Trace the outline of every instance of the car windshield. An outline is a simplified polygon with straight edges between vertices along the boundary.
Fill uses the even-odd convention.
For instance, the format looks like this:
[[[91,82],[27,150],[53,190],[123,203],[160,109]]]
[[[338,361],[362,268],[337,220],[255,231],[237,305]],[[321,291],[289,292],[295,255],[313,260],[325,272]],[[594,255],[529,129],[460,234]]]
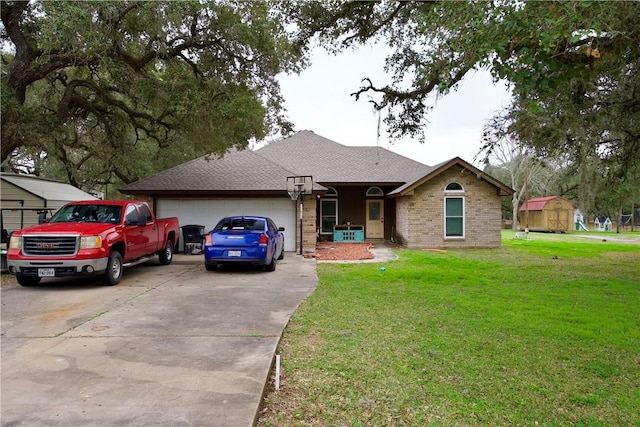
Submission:
[[[48,222],[52,223],[65,222],[96,222],[114,224],[119,223],[122,211],[122,207],[113,205],[67,205],[58,210],[52,218]]]
[[[235,218],[231,219],[225,219],[219,222],[214,229],[214,231],[242,230],[246,230],[263,231],[265,226],[265,221],[260,219],[242,218]]]

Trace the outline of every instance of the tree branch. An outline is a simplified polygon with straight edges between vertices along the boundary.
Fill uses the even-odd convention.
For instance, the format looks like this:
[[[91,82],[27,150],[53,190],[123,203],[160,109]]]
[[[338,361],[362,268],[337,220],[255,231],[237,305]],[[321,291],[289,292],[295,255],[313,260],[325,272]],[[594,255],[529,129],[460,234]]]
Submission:
[[[159,118],[153,116],[145,112],[136,110],[128,106],[124,101],[111,97],[106,90],[101,88],[92,82],[87,80],[73,80],[67,84],[64,94],[58,105],[57,115],[63,120],[71,115],[75,115],[77,112],[71,111],[73,106],[80,106],[89,111],[99,111],[99,103],[95,102],[89,101],[87,97],[77,94],[77,88],[83,87],[92,91],[98,98],[106,104],[121,110],[134,121],[138,119],[144,120],[151,124],[163,126],[171,129],[175,128],[172,124]]]
[[[374,26],[374,27],[367,31],[363,28],[354,34],[346,38],[345,39],[342,44],[346,46],[350,45],[353,40],[357,39],[361,41],[365,41],[369,39],[375,35],[379,31],[386,26],[391,24],[394,19],[396,18],[400,11],[403,7],[410,3],[406,1],[400,1],[397,5],[395,9],[390,13],[388,17],[384,19],[378,24]],[[373,10],[374,4],[373,2],[370,10]]]
[[[20,26],[23,14],[29,6],[29,2],[23,1],[18,1],[10,2],[3,0],[0,4],[0,15],[7,35],[14,45],[16,50],[13,62],[8,66],[7,81],[7,86],[14,91],[13,95],[20,104],[23,104],[26,98],[26,85],[21,84],[22,78],[29,66],[35,55],[34,50]]]

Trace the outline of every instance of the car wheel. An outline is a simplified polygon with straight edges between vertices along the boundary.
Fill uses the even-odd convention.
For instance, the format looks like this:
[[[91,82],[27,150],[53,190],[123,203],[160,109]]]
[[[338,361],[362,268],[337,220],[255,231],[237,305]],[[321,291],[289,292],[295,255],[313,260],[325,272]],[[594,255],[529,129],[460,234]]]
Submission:
[[[30,276],[20,275],[16,275],[16,279],[19,284],[24,287],[29,287],[36,286],[40,283],[41,279],[40,277]]]
[[[280,255],[277,259],[280,260],[284,259],[284,249],[282,248]]]
[[[216,271],[218,266],[216,265],[218,264],[205,264],[205,269],[208,271]]]
[[[122,255],[117,251],[112,251],[109,257],[107,268],[104,274],[103,279],[103,284],[110,286],[118,284],[122,276],[123,270],[123,264]]]
[[[172,244],[171,240],[167,240],[164,250],[159,253],[159,261],[161,265],[169,265],[172,261],[174,249],[173,242]]]
[[[276,258],[274,254],[270,263],[265,266],[267,267],[265,267],[267,271],[275,271],[276,267]]]

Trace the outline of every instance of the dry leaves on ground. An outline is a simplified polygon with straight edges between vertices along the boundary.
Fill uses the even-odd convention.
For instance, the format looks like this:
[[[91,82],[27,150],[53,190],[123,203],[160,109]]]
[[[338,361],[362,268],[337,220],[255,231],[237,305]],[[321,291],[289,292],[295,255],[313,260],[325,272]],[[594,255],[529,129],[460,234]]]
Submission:
[[[11,275],[8,273],[2,272],[0,275],[1,283],[1,287],[3,288],[12,286],[17,285],[16,281],[15,276]]]

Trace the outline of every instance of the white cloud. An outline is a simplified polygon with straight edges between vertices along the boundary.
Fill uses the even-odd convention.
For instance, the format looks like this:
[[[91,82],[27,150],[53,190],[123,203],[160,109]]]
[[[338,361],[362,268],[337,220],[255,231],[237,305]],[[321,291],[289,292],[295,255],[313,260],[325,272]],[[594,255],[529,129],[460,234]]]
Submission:
[[[298,130],[311,130],[320,135],[345,145],[354,146],[379,146],[429,165],[433,165],[457,156],[471,162],[481,145],[482,129],[486,121],[509,103],[509,93],[504,85],[494,85],[489,74],[483,71],[468,75],[460,84],[457,90],[435,101],[434,109],[429,113],[425,144],[420,144],[414,140],[391,141],[383,131],[378,141],[377,135],[378,117],[364,94],[358,102],[351,94],[359,89],[363,78],[370,77],[376,87],[388,83],[391,78],[383,72],[386,49],[377,47],[363,47],[357,50],[345,52],[335,56],[317,48],[313,53],[311,65],[299,75],[283,76],[280,80],[288,116]]]

